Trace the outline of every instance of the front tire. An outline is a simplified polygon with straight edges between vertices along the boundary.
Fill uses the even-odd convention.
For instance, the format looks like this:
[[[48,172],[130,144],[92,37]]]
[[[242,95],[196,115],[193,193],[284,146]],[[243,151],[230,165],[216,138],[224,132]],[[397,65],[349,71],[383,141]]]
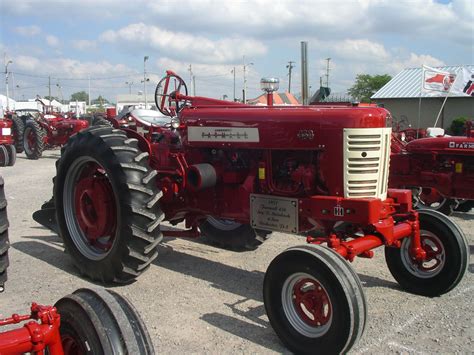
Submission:
[[[439,296],[452,290],[461,280],[466,270],[468,264],[469,252],[468,244],[462,231],[446,216],[436,211],[420,210],[419,215],[421,243],[427,254],[427,259],[419,263],[413,259],[410,252],[411,238],[404,239],[400,248],[385,247],[385,257],[388,268],[401,287],[412,293],[430,297]]]
[[[366,302],[362,287],[357,275],[340,255],[330,249],[312,245],[305,245],[288,249],[276,257],[271,263],[265,275],[263,293],[266,312],[273,328],[282,341],[292,352],[302,354],[336,354],[348,352],[362,335],[365,327],[366,313]]]
[[[0,175],[0,293],[4,291],[4,285],[7,280],[7,269],[9,265],[8,251],[9,247],[9,243],[8,230],[9,224],[7,216],[7,202],[4,191],[4,180]]]
[[[158,205],[158,201],[162,194],[156,187],[156,172],[148,166],[148,153],[141,152],[136,139],[129,139],[122,130],[102,126],[87,128],[71,138],[62,150],[62,154],[57,166],[57,176],[55,182],[54,195],[57,222],[67,250],[72,256],[79,271],[95,281],[126,283],[133,280],[146,270],[157,255],[156,247],[162,238],[159,226],[164,216]]]
[[[24,147],[24,151],[28,159],[36,160],[40,158],[45,147],[45,133],[43,129],[38,122],[33,120],[29,120],[25,125],[23,145]]]
[[[8,162],[8,166],[14,166],[14,165],[16,162],[16,158],[17,154],[16,149],[14,145],[7,145],[6,147],[8,155],[9,160]]]
[[[113,291],[102,289],[79,289],[72,294],[64,297],[54,304],[60,315],[60,333],[64,354],[154,354],[153,346],[146,327],[134,307],[124,298]]]

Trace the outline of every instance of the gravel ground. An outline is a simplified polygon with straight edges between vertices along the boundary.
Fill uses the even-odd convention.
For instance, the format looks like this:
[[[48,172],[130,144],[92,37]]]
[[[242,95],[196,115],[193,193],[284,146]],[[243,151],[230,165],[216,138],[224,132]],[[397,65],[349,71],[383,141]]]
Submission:
[[[262,286],[265,270],[272,259],[287,247],[305,243],[300,237],[275,232],[270,239],[256,251],[239,253],[219,249],[193,240],[165,239],[159,250],[160,255],[147,272],[131,285],[114,287],[115,291],[129,298],[140,313],[148,328],[157,352],[164,353],[288,353],[268,323],[262,300]],[[377,250],[374,259],[358,259],[353,264],[363,284],[368,303],[368,324],[361,340],[350,353],[472,353],[474,346],[474,213],[465,214],[458,213],[452,218],[465,232],[470,244],[470,260],[469,269],[460,285],[448,294],[437,298],[426,298],[402,292],[384,263],[383,249]],[[79,276],[68,255],[64,253],[60,238],[33,221],[31,216],[51,194],[51,179],[55,173],[54,164],[59,151],[47,151],[39,161],[29,161],[21,153],[14,168],[2,168],[8,202],[11,241],[9,277],[5,291],[0,297],[0,318],[15,312],[26,313],[31,301],[49,304],[80,287],[98,286]]]

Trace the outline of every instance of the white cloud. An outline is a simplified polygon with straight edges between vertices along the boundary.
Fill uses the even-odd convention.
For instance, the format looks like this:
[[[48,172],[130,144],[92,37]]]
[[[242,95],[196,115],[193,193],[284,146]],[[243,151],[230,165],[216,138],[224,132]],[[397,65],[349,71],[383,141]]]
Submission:
[[[223,38],[216,40],[212,40],[207,37],[194,35],[189,33],[171,31],[155,26],[149,26],[143,23],[131,24],[116,31],[110,30],[103,33],[100,37],[102,41],[116,44],[120,46],[126,45],[130,47],[136,46],[165,52],[169,56],[177,58],[210,63],[231,63],[241,59],[242,53],[251,56],[259,56],[264,55],[267,51],[266,46],[261,42],[250,38],[234,37]]]
[[[14,32],[23,36],[29,37],[34,36],[35,36],[41,33],[41,28],[38,26],[32,25],[30,26],[18,26],[13,29]]]
[[[95,49],[97,47],[97,43],[95,41],[87,40],[75,40],[73,41],[72,42],[72,46],[77,49],[83,51],[87,51]]]
[[[56,36],[52,35],[47,35],[45,38],[47,44],[52,47],[56,47],[59,46],[60,42],[58,38]]]

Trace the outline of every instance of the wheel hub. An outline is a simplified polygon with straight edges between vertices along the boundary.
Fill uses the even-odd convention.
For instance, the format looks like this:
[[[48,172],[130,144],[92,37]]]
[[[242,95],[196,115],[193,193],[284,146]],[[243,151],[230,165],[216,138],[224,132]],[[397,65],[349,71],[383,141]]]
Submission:
[[[328,295],[322,287],[315,279],[305,278],[296,283],[293,288],[293,303],[297,312],[305,323],[312,326],[319,326],[327,324],[329,322],[331,315],[331,307]]]
[[[109,250],[112,245],[116,227],[115,218],[116,212],[115,201],[112,188],[108,179],[104,174],[98,171],[98,164],[94,169],[89,169],[89,173],[78,181],[75,187],[74,200],[77,222],[89,244],[104,251]]]

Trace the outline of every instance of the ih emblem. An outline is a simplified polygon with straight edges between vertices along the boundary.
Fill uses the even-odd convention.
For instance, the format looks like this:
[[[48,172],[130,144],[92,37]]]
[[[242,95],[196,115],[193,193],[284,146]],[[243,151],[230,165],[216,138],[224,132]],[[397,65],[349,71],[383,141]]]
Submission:
[[[344,215],[344,208],[342,206],[338,205],[334,207],[334,216],[341,217],[345,216]]]
[[[298,139],[303,140],[313,140],[314,138],[314,134],[313,130],[299,130],[297,134]]]

